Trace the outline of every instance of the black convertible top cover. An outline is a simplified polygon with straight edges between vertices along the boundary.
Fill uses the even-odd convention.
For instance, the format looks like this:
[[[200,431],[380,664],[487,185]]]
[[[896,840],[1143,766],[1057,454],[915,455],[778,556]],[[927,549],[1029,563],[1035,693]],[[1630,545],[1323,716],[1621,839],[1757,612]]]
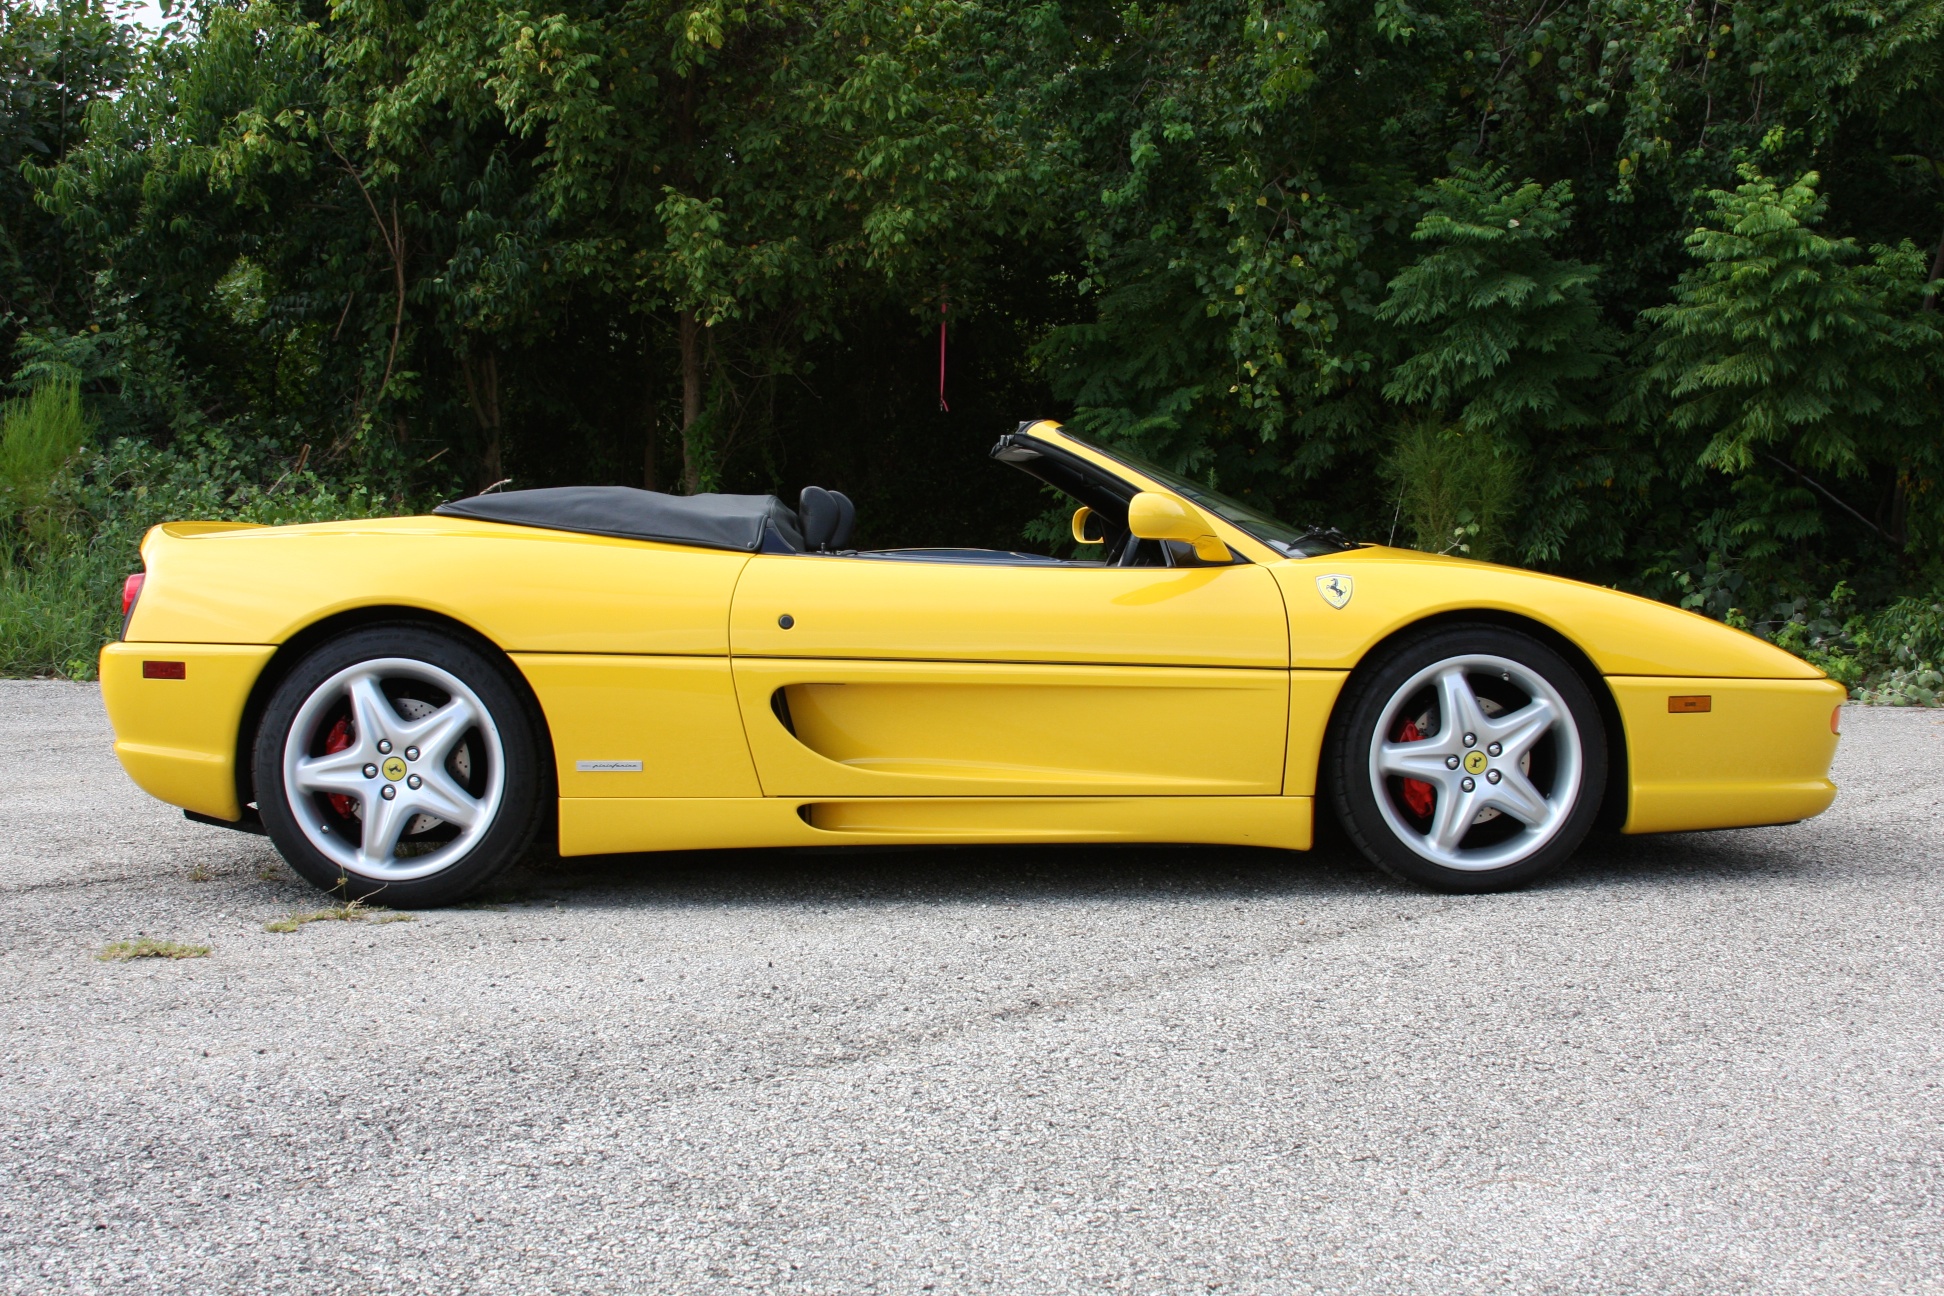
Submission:
[[[803,544],[795,515],[775,495],[705,494],[678,496],[621,486],[578,486],[521,490],[468,497],[437,506],[436,514],[571,532],[753,552],[761,549],[766,528],[772,528],[791,550],[800,550]]]

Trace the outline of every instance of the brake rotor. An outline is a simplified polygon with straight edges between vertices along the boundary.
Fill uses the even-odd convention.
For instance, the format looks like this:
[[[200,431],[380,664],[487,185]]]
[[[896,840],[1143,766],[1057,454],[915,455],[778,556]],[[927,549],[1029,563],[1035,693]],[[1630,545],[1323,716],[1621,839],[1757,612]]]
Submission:
[[[434,713],[438,709],[434,704],[415,697],[406,696],[394,699],[394,704],[407,720],[416,721]],[[414,816],[402,831],[404,836],[422,833],[443,823],[442,819],[422,813]],[[463,747],[455,757],[455,765],[460,766],[462,779],[470,772],[465,768],[467,754]]]

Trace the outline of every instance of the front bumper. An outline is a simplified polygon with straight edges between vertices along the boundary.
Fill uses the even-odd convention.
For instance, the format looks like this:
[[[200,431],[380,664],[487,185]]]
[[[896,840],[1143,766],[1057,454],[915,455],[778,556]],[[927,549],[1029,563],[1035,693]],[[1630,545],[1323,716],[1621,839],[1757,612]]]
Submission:
[[[1816,815],[1831,805],[1837,789],[1827,776],[1838,742],[1831,715],[1848,697],[1843,686],[1831,680],[1686,678],[1607,676],[1626,731],[1630,794],[1624,833],[1649,833],[1739,827],[1792,822]],[[1707,711],[1670,710],[1672,698],[1707,698]]]

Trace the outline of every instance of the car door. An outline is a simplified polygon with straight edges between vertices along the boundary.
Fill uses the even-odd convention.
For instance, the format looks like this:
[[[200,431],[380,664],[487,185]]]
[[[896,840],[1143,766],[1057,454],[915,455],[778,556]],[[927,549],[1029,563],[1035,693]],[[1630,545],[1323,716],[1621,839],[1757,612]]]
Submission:
[[[762,790],[772,796],[1274,795],[1281,791],[1287,728],[1287,621],[1279,588],[1266,570],[1250,564],[1194,568],[907,561],[868,556],[758,555],[745,568],[731,604],[730,637],[735,687]]]

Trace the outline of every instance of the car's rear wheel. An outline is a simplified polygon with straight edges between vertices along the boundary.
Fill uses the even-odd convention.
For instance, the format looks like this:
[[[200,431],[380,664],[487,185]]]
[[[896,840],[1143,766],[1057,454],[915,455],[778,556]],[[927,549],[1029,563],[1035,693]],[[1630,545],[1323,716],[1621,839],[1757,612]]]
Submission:
[[[1565,861],[1584,840],[1599,811],[1607,770],[1604,725],[1592,694],[1577,672],[1552,649],[1528,635],[1490,625],[1458,625],[1427,632],[1393,647],[1358,673],[1337,715],[1327,756],[1329,783],[1346,834],[1373,862],[1397,876],[1449,891],[1489,892],[1523,884]]]
[[[254,770],[260,815],[274,843],[293,868],[323,890],[406,908],[451,903],[478,889],[524,853],[539,821],[546,777],[536,726],[505,666],[469,643],[424,627],[381,624],[351,632],[311,652],[280,682],[267,705],[255,744]]]

